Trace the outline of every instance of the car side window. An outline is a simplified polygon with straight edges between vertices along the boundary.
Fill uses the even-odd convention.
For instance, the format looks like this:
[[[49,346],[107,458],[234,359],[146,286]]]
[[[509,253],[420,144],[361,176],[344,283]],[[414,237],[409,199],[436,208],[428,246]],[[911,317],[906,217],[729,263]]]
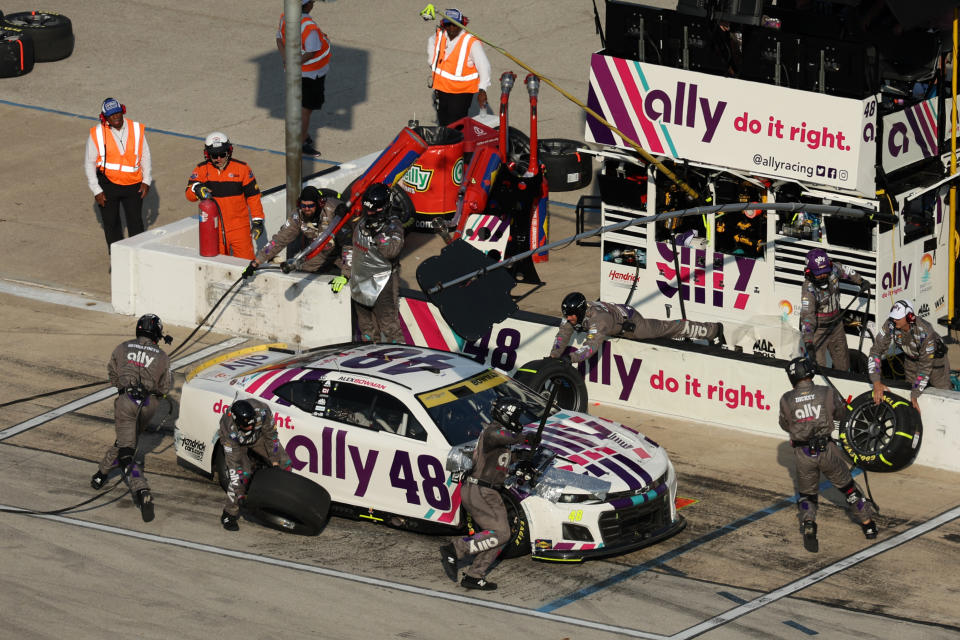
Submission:
[[[368,429],[387,432],[422,441],[426,441],[426,431],[401,401],[389,394],[379,390],[343,382],[333,382],[329,389],[321,393],[325,408],[323,416],[328,419]]]
[[[275,391],[276,395],[304,412],[319,416],[323,414],[323,404],[318,402],[325,381],[319,380],[294,380],[281,386]]]

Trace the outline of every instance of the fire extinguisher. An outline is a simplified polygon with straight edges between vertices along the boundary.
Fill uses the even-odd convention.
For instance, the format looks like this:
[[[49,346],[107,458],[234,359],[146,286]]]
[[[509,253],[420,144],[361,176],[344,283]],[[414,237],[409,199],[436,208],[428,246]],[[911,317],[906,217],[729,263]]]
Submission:
[[[199,200],[199,254],[204,257],[211,257],[219,255],[219,237],[221,230],[221,213],[218,205],[213,198]]]

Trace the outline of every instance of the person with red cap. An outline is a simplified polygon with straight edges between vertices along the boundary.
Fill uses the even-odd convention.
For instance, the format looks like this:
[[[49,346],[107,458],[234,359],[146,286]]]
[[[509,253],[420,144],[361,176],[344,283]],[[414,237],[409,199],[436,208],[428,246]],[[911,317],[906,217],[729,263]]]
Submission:
[[[807,357],[814,359],[822,367],[826,366],[826,355],[829,350],[834,369],[845,370],[851,368],[840,300],[839,282],[842,278],[860,286],[860,295],[869,295],[871,284],[851,268],[831,260],[824,249],[817,248],[808,252],[804,272],[805,278],[802,288],[800,323],[801,336]]]
[[[99,117],[101,121],[90,130],[86,145],[84,167],[89,186],[101,213],[104,232],[109,252],[112,243],[123,239],[123,228],[120,217],[120,205],[123,205],[128,233],[131,237],[143,232],[142,203],[152,184],[152,167],[150,151],[145,135],[145,126],[141,123],[125,119],[126,107],[113,97],[103,100]]]
[[[475,93],[479,109],[484,110],[488,104],[486,90],[490,84],[490,65],[480,41],[451,20],[464,26],[468,25],[468,18],[457,9],[447,9],[434,35],[429,38],[427,47],[428,61],[432,73],[430,86],[434,89],[434,102],[440,126],[445,126],[467,116]]]
[[[868,373],[873,386],[873,400],[878,405],[888,387],[881,381],[882,367],[880,357],[885,354],[892,343],[903,351],[905,379],[911,386],[911,403],[919,411],[918,398],[928,386],[951,390],[950,374],[951,370],[946,347],[942,338],[925,319],[917,317],[910,302],[906,300],[898,300],[892,307],[886,321],[879,327],[868,357]]]

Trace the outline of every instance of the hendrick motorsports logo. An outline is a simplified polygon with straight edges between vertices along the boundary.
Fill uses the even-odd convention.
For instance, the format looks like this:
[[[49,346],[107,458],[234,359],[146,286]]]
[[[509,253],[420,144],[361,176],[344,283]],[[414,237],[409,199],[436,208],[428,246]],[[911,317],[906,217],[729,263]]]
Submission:
[[[206,445],[203,441],[185,438],[178,432],[175,435],[175,445],[176,449],[199,461],[203,459],[205,453]]]

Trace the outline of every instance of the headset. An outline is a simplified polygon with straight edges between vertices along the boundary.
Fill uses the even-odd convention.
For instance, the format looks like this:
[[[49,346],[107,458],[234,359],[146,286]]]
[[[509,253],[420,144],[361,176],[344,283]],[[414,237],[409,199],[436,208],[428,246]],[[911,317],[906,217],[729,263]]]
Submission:
[[[99,113],[99,117],[101,124],[105,125],[109,124],[107,118],[104,114],[101,106],[101,112]],[[127,111],[125,105],[120,102],[121,113],[125,115]],[[104,102],[111,99],[112,98],[107,98]]]
[[[908,324],[912,325],[916,323],[916,316],[914,312],[911,304],[906,300],[901,299],[894,304],[901,304],[907,308],[908,310],[904,318]]]

